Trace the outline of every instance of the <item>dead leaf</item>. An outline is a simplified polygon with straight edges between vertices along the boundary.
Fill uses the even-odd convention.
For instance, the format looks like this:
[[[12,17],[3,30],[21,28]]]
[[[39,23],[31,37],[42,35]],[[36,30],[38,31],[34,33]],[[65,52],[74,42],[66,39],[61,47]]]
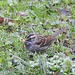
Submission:
[[[67,15],[72,15],[72,13],[67,10],[63,9],[60,9],[58,10],[59,14],[62,14],[66,16]]]
[[[21,16],[25,16],[25,12],[18,11],[20,12],[16,13],[16,14]]]
[[[4,18],[2,17],[0,17],[0,23],[1,25],[4,21]]]
[[[0,24],[5,23],[5,26],[8,25],[9,22],[14,23],[14,20],[11,18],[6,18],[0,17]]]

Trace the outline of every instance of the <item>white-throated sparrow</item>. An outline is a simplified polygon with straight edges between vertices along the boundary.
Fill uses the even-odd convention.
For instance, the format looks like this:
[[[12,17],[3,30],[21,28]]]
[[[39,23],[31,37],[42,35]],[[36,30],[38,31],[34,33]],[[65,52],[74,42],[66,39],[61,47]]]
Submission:
[[[43,52],[49,48],[52,43],[55,39],[58,34],[62,33],[67,30],[67,28],[63,28],[65,29],[60,30],[54,34],[52,35],[46,35],[34,34],[30,34],[25,36],[25,43],[26,49],[32,52],[36,52],[34,51],[38,52],[42,51],[40,52],[44,51]]]

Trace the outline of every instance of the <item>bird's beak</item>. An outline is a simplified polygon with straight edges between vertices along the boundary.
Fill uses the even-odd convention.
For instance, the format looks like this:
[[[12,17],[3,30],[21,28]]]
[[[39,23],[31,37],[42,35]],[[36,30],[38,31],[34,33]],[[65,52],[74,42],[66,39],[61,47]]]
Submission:
[[[25,41],[29,40],[29,38],[25,38]]]

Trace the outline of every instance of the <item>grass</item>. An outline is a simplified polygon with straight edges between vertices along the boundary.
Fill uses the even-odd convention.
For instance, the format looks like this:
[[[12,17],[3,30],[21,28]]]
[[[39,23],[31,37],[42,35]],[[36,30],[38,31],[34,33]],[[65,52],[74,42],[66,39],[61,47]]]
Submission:
[[[70,59],[75,58],[75,55],[74,55],[69,52],[73,51],[75,38],[75,20],[74,22],[75,14],[75,9],[74,11],[75,5],[75,1],[73,0],[66,0],[61,1],[57,0],[49,0],[51,1],[45,0],[33,0],[35,1],[27,0],[9,0],[5,1],[4,0],[0,1],[0,17],[7,18],[12,17],[13,22],[8,22],[7,26],[5,22],[2,23],[0,22],[0,58],[0,75],[52,75],[52,74],[56,75],[57,73],[63,75],[71,75],[75,74],[74,67],[73,63],[75,62]],[[68,27],[69,30],[67,30],[66,35],[62,34],[58,35],[56,41],[55,39],[56,44],[54,43],[52,43],[51,47],[46,51],[47,52],[43,54],[37,53],[32,53],[27,50],[26,49],[24,43],[22,42],[21,41],[25,39],[25,35],[29,34],[30,33],[46,35],[50,35],[54,33],[58,30],[65,27]],[[22,14],[17,15],[17,13],[20,11],[25,13],[25,15],[21,16],[20,15]],[[66,9],[62,11],[59,14],[59,9]],[[66,43],[62,41],[68,40],[70,40]],[[67,10],[68,10],[68,12],[64,11]],[[72,14],[72,15],[70,14],[71,12]],[[62,45],[65,44],[67,45]]]

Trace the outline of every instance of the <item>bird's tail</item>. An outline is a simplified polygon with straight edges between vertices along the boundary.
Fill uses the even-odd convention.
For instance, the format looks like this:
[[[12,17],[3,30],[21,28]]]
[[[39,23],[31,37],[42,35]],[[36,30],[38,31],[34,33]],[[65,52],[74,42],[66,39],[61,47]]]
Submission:
[[[62,33],[68,29],[66,28],[60,30],[59,31],[52,35],[52,37],[56,37],[58,34]]]

